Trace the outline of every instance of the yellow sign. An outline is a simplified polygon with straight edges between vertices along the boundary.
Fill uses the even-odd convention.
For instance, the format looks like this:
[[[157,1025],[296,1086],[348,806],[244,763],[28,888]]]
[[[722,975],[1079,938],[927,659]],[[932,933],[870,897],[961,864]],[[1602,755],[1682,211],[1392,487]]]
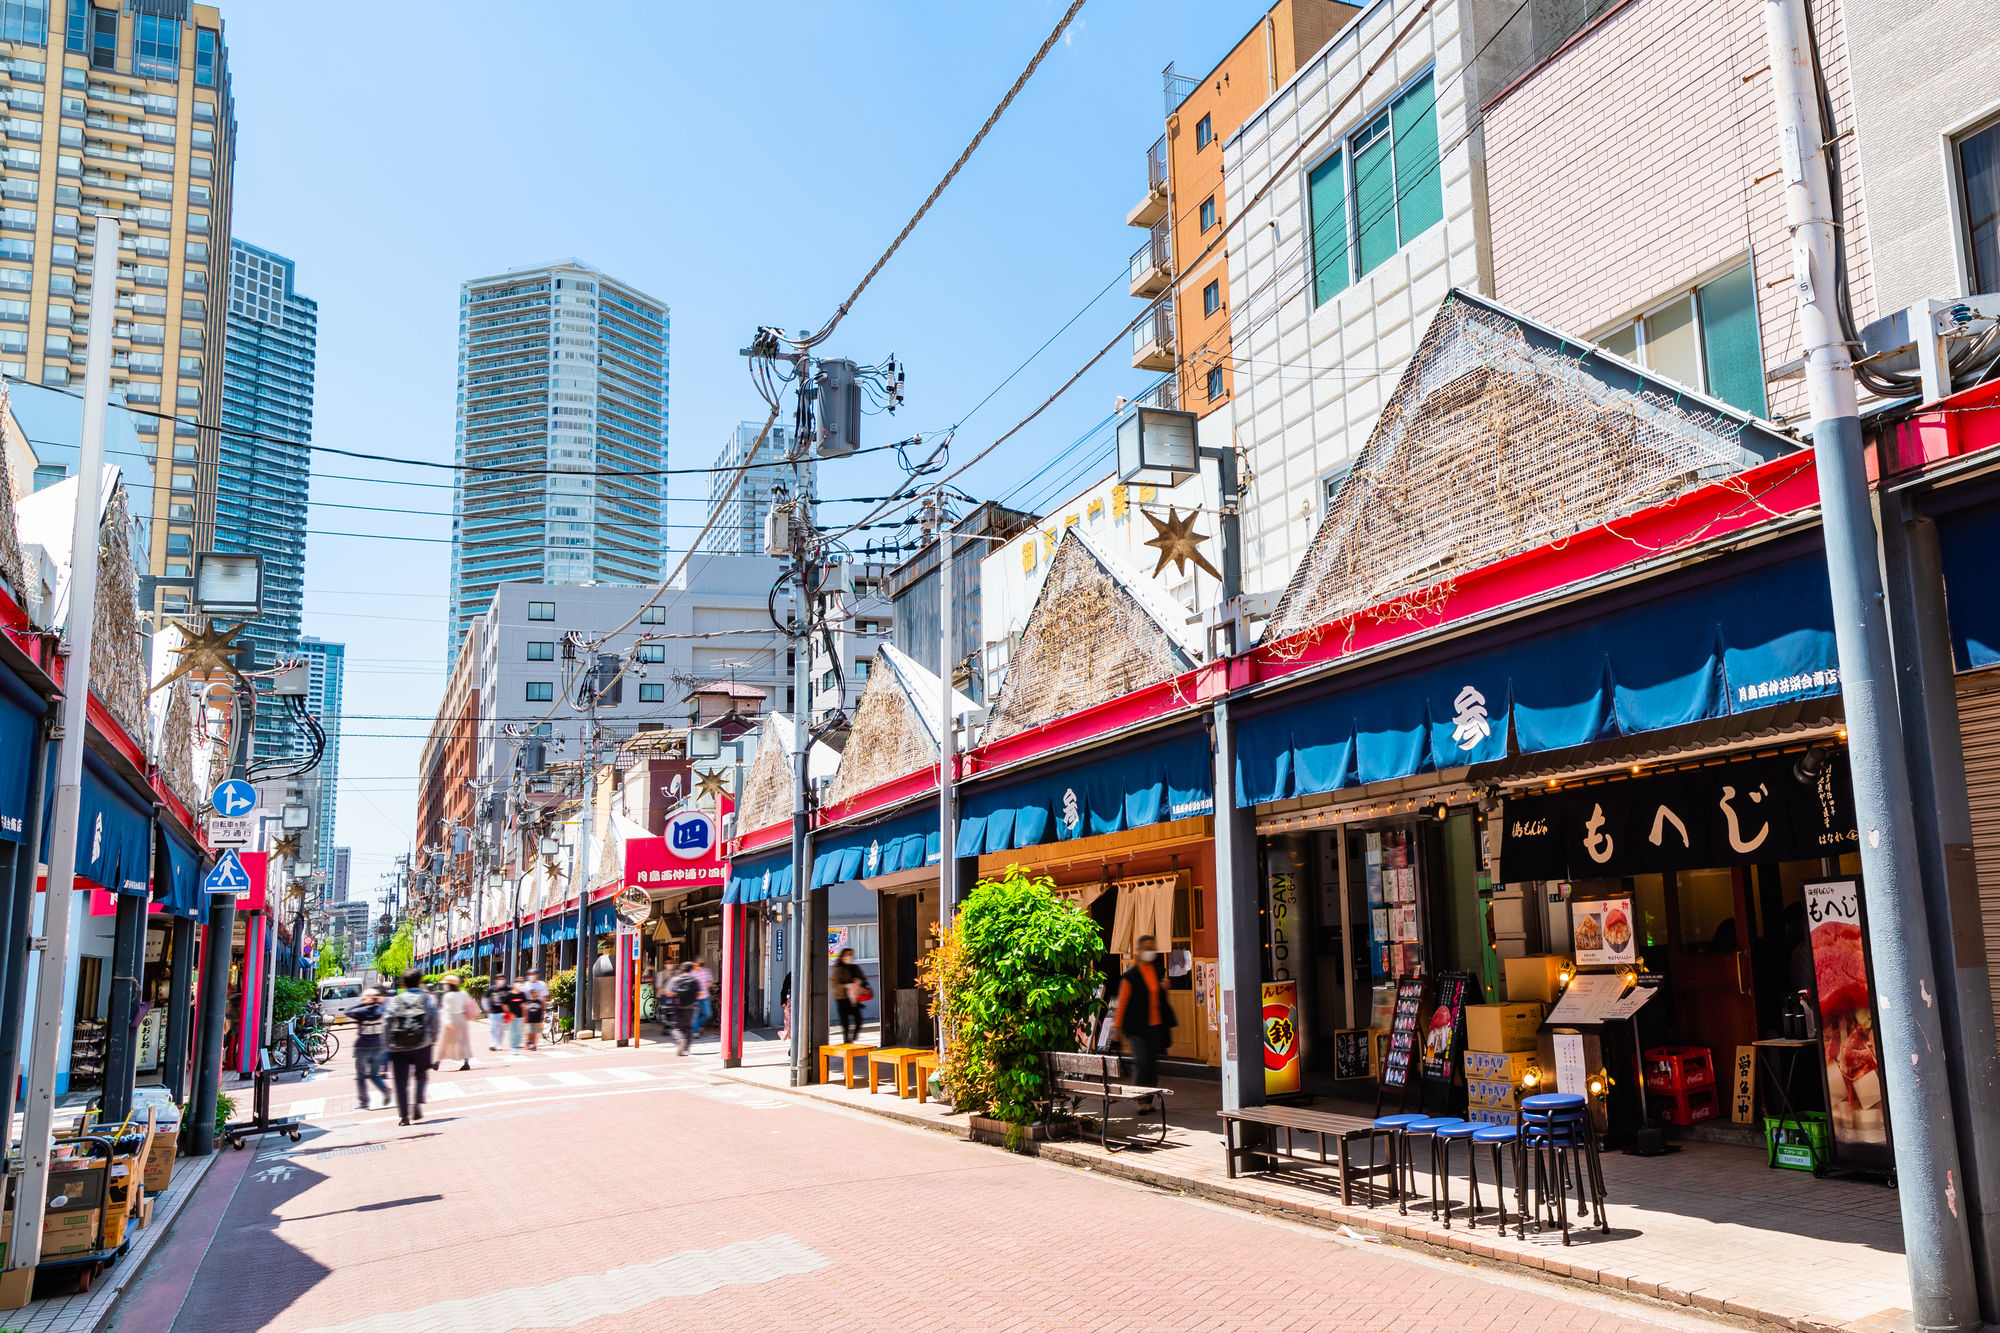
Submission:
[[[1264,982],[1261,988],[1264,1043],[1265,1089],[1267,1095],[1298,1093],[1302,1085],[1301,1039],[1296,981]]]

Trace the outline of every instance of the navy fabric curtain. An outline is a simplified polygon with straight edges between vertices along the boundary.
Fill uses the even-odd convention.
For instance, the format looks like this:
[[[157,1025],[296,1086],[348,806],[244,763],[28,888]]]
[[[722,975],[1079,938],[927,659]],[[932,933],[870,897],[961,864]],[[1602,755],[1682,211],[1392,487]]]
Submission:
[[[780,856],[731,863],[730,874],[723,901],[729,905],[787,898],[792,894],[792,868],[788,843]]]
[[[815,888],[917,868],[940,861],[941,832],[937,808],[934,802],[902,816],[868,826],[824,830],[816,840],[812,884]]]
[[[160,899],[164,912],[200,921],[204,910],[202,883],[203,874],[201,856],[194,848],[160,826],[156,864],[160,870]]]
[[[0,840],[19,842],[26,836],[27,796],[37,745],[37,724],[47,710],[47,704],[12,672],[0,667]]]
[[[2000,571],[2000,513],[1990,504],[1941,515],[1936,520],[1948,605],[1955,666],[1960,672],[2000,664],[2000,589],[1996,589],[1995,571]]]
[[[1510,724],[1517,752],[1538,754],[1840,691],[1830,594],[1822,556],[1816,553],[1733,574],[1719,572],[1716,581],[1401,678],[1294,701],[1238,723],[1236,780],[1239,804],[1254,804],[1505,758]]]
[[[969,788],[964,798],[955,855],[966,857],[1121,831],[1213,813],[1213,763],[1206,730],[1180,735],[1124,754],[1051,771],[992,789]]]
[[[131,795],[124,781],[93,753],[85,751],[75,875],[113,891],[142,894],[149,893],[150,854],[153,824],[151,804]],[[43,858],[47,858],[55,786],[50,783],[44,819]]]

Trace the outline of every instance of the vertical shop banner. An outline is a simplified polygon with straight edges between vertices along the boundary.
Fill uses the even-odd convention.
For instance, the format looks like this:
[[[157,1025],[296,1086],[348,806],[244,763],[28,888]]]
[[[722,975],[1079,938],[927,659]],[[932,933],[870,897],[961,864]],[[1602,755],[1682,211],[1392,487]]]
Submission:
[[[1265,1091],[1268,1096],[1298,1093],[1302,1086],[1302,1068],[1296,981],[1262,983],[1262,1005],[1264,1040]]]
[[[1387,1053],[1383,1061],[1381,1083],[1386,1087],[1407,1088],[1415,1059],[1418,1025],[1423,1011],[1428,988],[1422,979],[1405,977],[1398,980],[1395,995],[1395,1004],[1389,1034]]]
[[[1823,1064],[1837,1163],[1886,1167],[1890,1163],[1888,1127],[1878,1058],[1877,1027],[1864,949],[1861,886],[1857,879],[1808,882],[1803,887],[1820,1018]]]
[[[1198,1002],[1206,1017],[1207,1030],[1214,1033],[1220,1029],[1219,978],[1219,960],[1201,960],[1196,963],[1195,970]]]
[[[1302,941],[1298,938],[1301,919],[1296,893],[1296,877],[1287,871],[1269,875],[1269,904],[1270,974],[1276,981],[1294,980],[1291,964],[1294,950],[1302,947]]]
[[[1731,1080],[1731,1118],[1733,1123],[1748,1125],[1755,1123],[1756,1047],[1744,1045],[1736,1047]]]

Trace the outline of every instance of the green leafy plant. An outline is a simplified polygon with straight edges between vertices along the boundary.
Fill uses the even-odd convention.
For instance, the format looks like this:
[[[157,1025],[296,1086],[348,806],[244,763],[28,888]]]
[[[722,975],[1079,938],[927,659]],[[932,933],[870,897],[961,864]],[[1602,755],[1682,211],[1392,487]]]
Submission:
[[[943,1077],[958,1108],[982,1111],[1017,1128],[1030,1124],[1043,1097],[1042,1052],[1073,1050],[1079,1026],[1099,1005],[1094,965],[1103,950],[1100,928],[1081,907],[1055,896],[1053,881],[1010,865],[1000,878],[980,881],[957,913],[952,933],[927,958],[924,983],[934,996],[933,1008],[947,1034]]]
[[[278,977],[273,998],[273,1012],[274,1022],[280,1025],[304,1013],[307,1007],[317,994],[317,986],[314,981],[302,978]]]
[[[483,998],[490,984],[490,977],[482,973],[466,975],[462,977],[462,986],[465,991],[476,999]]]
[[[391,939],[375,957],[375,970],[392,984],[410,969],[414,955],[413,922],[407,919],[398,925]]]
[[[575,996],[575,970],[571,968],[555,973],[547,978],[550,1006],[560,1012],[573,1012]]]
[[[321,947],[315,976],[319,979],[344,975],[348,964],[348,948],[344,939],[334,939]]]
[[[237,1104],[235,1098],[227,1094],[218,1093],[215,1112],[215,1131],[219,1136],[226,1130],[236,1111]]]

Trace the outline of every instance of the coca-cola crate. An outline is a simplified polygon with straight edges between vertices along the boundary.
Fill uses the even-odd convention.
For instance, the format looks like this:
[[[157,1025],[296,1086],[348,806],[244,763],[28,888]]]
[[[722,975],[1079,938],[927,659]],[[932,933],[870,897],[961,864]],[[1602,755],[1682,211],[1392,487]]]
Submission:
[[[1663,1046],[1644,1051],[1645,1071],[1648,1090],[1665,1093],[1690,1091],[1714,1086],[1717,1082],[1713,1058],[1708,1048]]]
[[[1718,1117],[1720,1109],[1716,1089],[1708,1088],[1684,1092],[1656,1093],[1649,1090],[1648,1103],[1653,1117],[1666,1123],[1684,1127],[1693,1125]]]

